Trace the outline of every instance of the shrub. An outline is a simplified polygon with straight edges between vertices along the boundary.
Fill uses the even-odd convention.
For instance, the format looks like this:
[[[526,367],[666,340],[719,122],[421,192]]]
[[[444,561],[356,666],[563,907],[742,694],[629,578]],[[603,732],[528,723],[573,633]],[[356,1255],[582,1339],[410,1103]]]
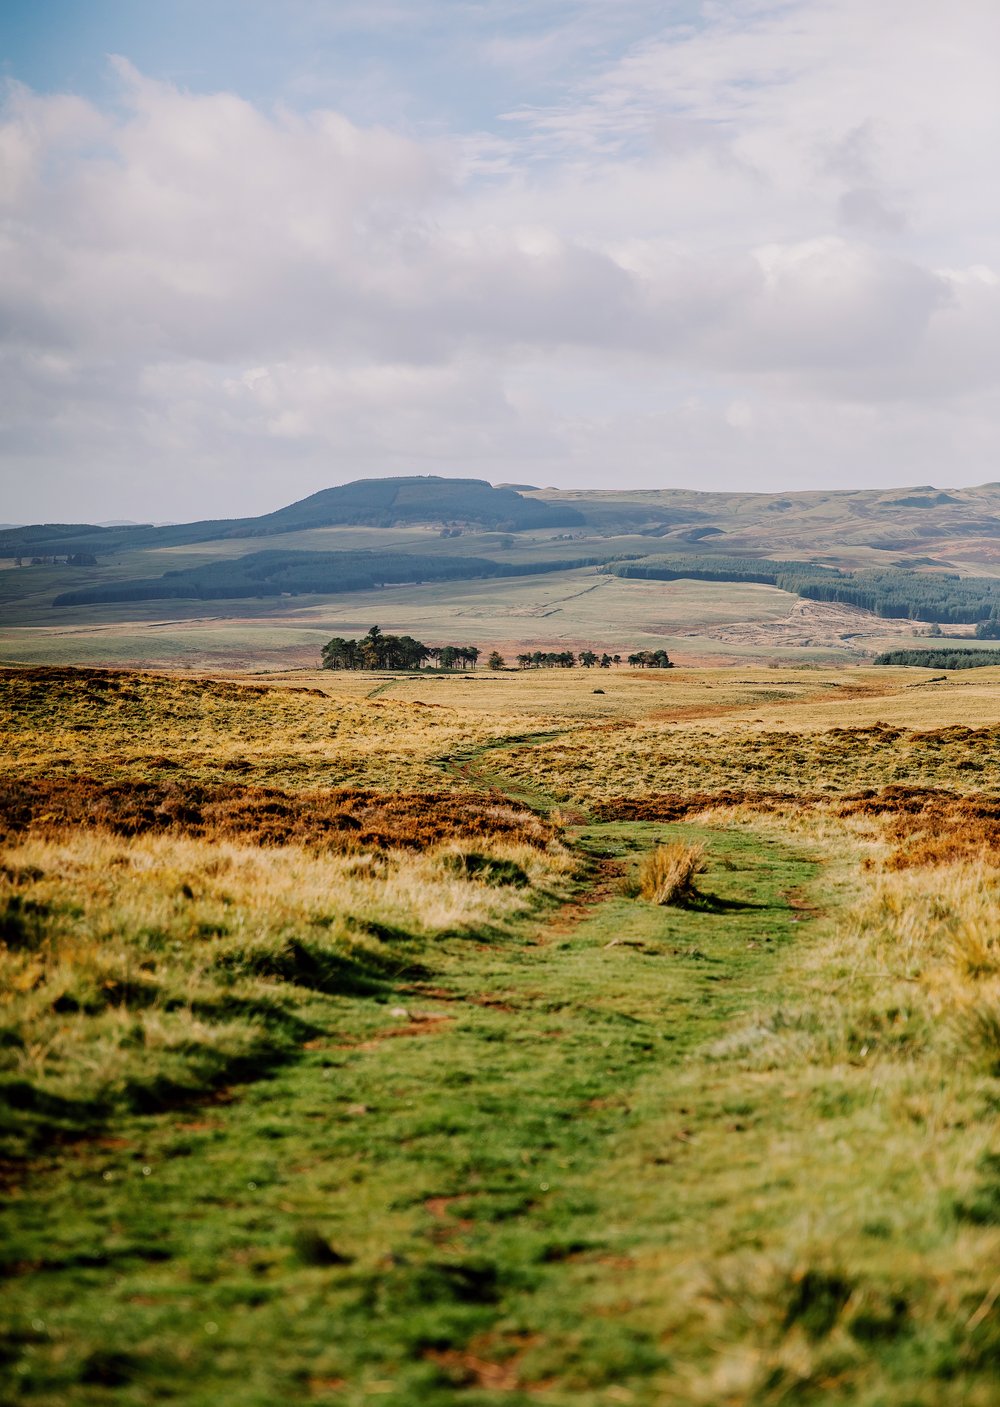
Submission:
[[[696,893],[695,877],[705,871],[704,847],[700,844],[688,845],[679,841],[655,848],[642,862],[639,877],[641,896],[659,905],[684,902]]]

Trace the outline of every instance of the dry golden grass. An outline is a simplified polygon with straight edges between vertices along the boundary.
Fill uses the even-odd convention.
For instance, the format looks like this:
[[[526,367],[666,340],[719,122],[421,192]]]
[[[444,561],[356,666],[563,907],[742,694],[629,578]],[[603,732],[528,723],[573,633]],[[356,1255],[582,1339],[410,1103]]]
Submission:
[[[960,726],[918,732],[887,725],[813,732],[806,718],[803,731],[750,731],[735,728],[723,733],[642,722],[634,724],[617,723],[587,728],[536,745],[515,747],[504,753],[503,766],[511,775],[541,787],[558,799],[590,805],[657,792],[672,794],[770,790],[791,799],[805,793],[851,793],[861,788],[908,787],[948,788],[959,793],[984,792],[1000,795],[1000,725],[975,730]]]
[[[696,893],[695,879],[706,867],[704,846],[700,844],[688,845],[679,841],[654,848],[641,862],[638,879],[641,897],[659,905],[689,902]]]
[[[525,720],[385,700],[340,700],[310,686],[292,688],[122,672],[52,669],[0,671],[0,752],[20,777],[96,775],[106,782],[116,778],[152,780],[183,774],[190,782],[234,781],[286,789],[363,786],[386,790],[433,791],[456,784],[445,763],[456,755],[525,731]]]
[[[253,682],[107,671],[38,668],[0,670],[0,750],[21,777],[94,776],[159,782],[182,773],[189,782],[233,782],[292,790],[340,786],[427,792],[463,784],[453,761],[517,737],[558,730],[560,737],[496,754],[498,767],[560,800],[588,803],[629,793],[768,787],[786,793],[894,784],[944,786],[960,791],[995,789],[1000,769],[1000,686],[993,679],[922,687],[925,671],[880,670],[836,671],[534,671],[496,676],[404,678],[310,673]]]
[[[0,1024],[3,1028],[0,1073],[19,1108],[66,1100],[66,1119],[117,1107],[154,1107],[186,1091],[202,1090],[272,1058],[303,1035],[293,1007],[310,988],[328,993],[376,990],[379,980],[406,972],[419,946],[450,935],[496,933],[539,906],[542,894],[563,893],[576,862],[557,842],[547,849],[511,841],[477,842],[475,866],[459,840],[433,846],[422,853],[377,852],[350,857],[319,853],[294,845],[267,848],[169,835],[121,837],[82,828],[55,838],[27,838],[4,849],[0,874]]]
[[[940,1109],[965,1107],[973,1124],[984,1079],[1000,1065],[1000,878],[997,865],[960,857],[928,867],[897,867],[898,816],[816,809],[758,811],[754,806],[707,808],[698,817],[700,823],[743,828],[808,847],[826,862],[835,909],[822,926],[822,939],[798,950],[789,972],[786,1000],[730,1033],[720,1045],[719,1056],[740,1055],[753,1070],[779,1070],[802,1064],[879,1069],[878,1079],[906,1086],[918,1060],[924,1065],[917,1084],[936,1088]],[[990,1128],[982,1125],[970,1158],[973,1162],[990,1140]],[[964,1067],[966,1078],[956,1079],[956,1060]]]

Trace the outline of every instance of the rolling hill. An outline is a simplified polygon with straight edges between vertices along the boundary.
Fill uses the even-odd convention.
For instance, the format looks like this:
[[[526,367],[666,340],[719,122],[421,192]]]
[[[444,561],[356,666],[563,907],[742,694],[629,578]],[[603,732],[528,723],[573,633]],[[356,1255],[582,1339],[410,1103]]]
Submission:
[[[0,533],[0,556],[102,554],[133,548],[177,546],[215,540],[262,537],[340,525],[390,528],[398,525],[425,524],[468,526],[506,531],[582,525],[586,519],[576,507],[526,498],[509,488],[495,488],[483,480],[412,477],[359,481],[325,489],[266,515],[158,526],[146,524],[103,527],[93,524],[40,524],[11,529]]]
[[[758,494],[664,490],[572,491],[431,476],[350,483],[327,489],[265,515],[169,525],[37,525],[0,531],[0,658],[88,662],[189,659],[239,664],[310,663],[322,633],[362,632],[373,623],[434,638],[451,631],[507,653],[559,644],[579,649],[613,638],[628,650],[663,646],[692,660],[726,658],[859,660],[931,632],[969,641],[980,622],[1000,622],[1000,486]]]

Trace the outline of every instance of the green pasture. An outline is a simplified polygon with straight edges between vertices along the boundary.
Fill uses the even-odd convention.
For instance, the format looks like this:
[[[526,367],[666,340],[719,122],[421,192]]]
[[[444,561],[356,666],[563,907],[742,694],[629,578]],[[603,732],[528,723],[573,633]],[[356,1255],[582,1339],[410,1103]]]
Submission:
[[[973,1241],[946,1183],[928,1178],[917,1154],[925,1134],[899,1116],[897,1092],[874,1080],[862,1061],[746,1060],[766,1031],[809,1019],[806,954],[824,941],[827,921],[811,906],[836,904],[836,891],[810,856],[745,833],[640,824],[584,828],[575,840],[591,867],[579,894],[599,901],[526,923],[516,935],[462,935],[418,949],[400,935],[409,976],[358,996],[324,996],[303,986],[286,991],[309,1033],[294,1059],[247,1086],[159,1115],[125,1118],[86,1141],[52,1149],[39,1166],[10,1169],[2,1235],[7,1284],[2,1344],[3,1401],[49,1407],[166,1402],[257,1407],[299,1402],[480,1407],[521,1404],[851,1403],[863,1407],[985,1407],[995,1400],[996,1328],[975,1310],[984,1297],[982,1227]],[[707,843],[711,864],[690,907],[661,909],[631,896],[638,856],[668,837]],[[936,1277],[947,1256],[967,1265],[943,1298]],[[869,1038],[860,1015],[855,1051]]]
[[[819,663],[857,658],[844,649],[727,642],[699,632],[732,622],[770,624],[786,617],[797,598],[769,586],[688,581],[660,582],[618,579],[587,568],[528,577],[398,586],[328,597],[305,596],[229,602],[153,601],[49,609],[48,602],[61,586],[60,569],[35,568],[52,580],[38,596],[3,603],[0,627],[0,660],[33,663],[186,665],[226,668],[308,667],[317,663],[322,645],[331,635],[363,635],[373,623],[393,633],[409,633],[431,642],[462,641],[500,647],[510,658],[522,649],[603,648],[626,655],[636,649],[665,648],[673,656],[712,659],[782,660]],[[0,588],[14,572],[0,572]]]

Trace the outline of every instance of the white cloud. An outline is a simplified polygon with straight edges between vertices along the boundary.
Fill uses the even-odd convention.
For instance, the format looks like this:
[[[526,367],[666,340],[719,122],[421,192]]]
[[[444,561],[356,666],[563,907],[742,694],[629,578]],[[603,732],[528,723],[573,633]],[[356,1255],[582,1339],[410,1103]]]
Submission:
[[[1000,11],[985,0],[962,0],[945,14],[925,0],[730,0],[603,59],[602,5],[576,6],[592,44],[588,69],[567,64],[560,100],[521,109],[494,132],[414,133],[354,124],[336,111],[264,110],[231,93],[188,93],[115,60],[122,91],[114,108],[11,86],[0,131],[0,434],[6,467],[4,517],[186,515],[259,509],[357,474],[435,471],[560,482],[619,483],[621,453],[643,483],[793,485],[807,470],[832,482],[968,481],[995,476],[1000,414],[992,405],[1000,375],[1000,201],[989,164],[1000,107],[991,69],[1000,34]],[[490,63],[553,53],[573,6],[556,6],[548,29],[476,41]]]

